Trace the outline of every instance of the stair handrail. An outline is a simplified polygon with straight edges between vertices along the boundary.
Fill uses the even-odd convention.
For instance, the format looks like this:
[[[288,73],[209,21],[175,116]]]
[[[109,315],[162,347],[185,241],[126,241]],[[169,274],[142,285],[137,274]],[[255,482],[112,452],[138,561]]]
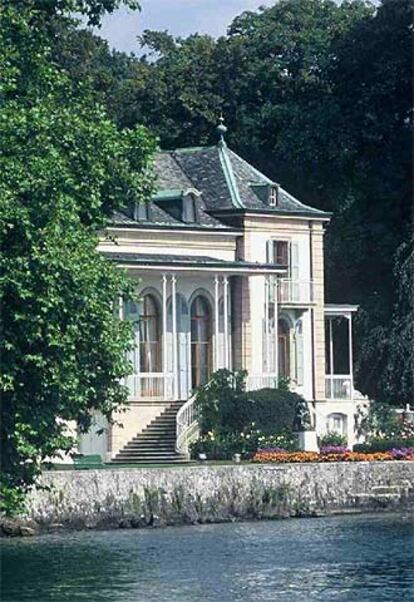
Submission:
[[[189,444],[198,438],[199,434],[199,428],[195,404],[195,396],[193,396],[184,403],[177,413],[176,418],[176,452],[182,454],[189,456]]]

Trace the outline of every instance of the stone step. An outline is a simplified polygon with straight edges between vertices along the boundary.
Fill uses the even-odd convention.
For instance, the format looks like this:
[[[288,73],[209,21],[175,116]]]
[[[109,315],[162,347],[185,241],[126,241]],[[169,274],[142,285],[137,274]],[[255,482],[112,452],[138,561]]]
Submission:
[[[140,438],[135,437],[129,441],[128,440],[127,446],[131,443],[144,443],[144,445],[150,444],[152,445],[156,445],[166,443],[173,445],[175,444],[175,437],[167,436],[169,437],[141,437],[143,438],[139,437]]]
[[[163,451],[158,451],[160,452],[148,450],[132,450],[124,448],[117,454],[117,458],[124,455],[130,455],[146,457],[174,457],[177,455],[175,450]]]
[[[119,455],[114,458],[111,462],[136,462],[137,464],[141,462],[145,462],[153,464],[167,464],[170,462],[176,462],[180,461],[183,462],[189,460],[184,456],[179,456],[178,454],[161,456],[142,456],[139,454],[126,454],[121,456]]]
[[[161,431],[156,430],[152,430],[150,431],[146,430],[138,434],[133,437],[135,439],[139,438],[139,439],[151,437],[152,438],[159,436],[166,437],[175,437],[176,431],[175,427],[174,429],[164,429]]]
[[[175,447],[173,443],[162,444],[156,444],[154,445],[150,443],[149,444],[141,443],[128,443],[123,449],[133,450],[138,449],[136,450],[151,451],[174,451]]]
[[[132,457],[128,458],[116,458],[112,460],[112,463],[119,464],[143,464],[141,465],[150,464],[187,464],[190,462],[185,458],[168,459],[167,461],[146,459]]]
[[[174,424],[169,426],[161,425],[155,425],[151,427],[147,427],[143,432],[136,436],[138,436],[148,433],[153,433],[162,432],[166,433],[170,432],[174,432],[176,431],[176,427],[175,422]]]
[[[153,463],[184,463],[188,461],[187,457],[176,453],[175,449],[176,435],[176,416],[178,411],[185,402],[172,402],[161,414],[151,421],[145,429],[134,437],[120,450],[112,461],[115,463],[144,463],[148,464]]]

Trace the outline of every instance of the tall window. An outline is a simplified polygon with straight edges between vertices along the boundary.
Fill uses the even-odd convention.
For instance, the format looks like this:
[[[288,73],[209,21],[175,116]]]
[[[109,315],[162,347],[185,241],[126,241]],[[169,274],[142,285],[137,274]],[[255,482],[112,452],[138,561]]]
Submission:
[[[212,335],[212,325],[210,304],[204,296],[200,295],[194,299],[191,308],[191,356],[192,378],[192,384],[193,388],[206,383],[211,373],[212,355],[211,343]]]
[[[140,370],[140,372],[159,372],[162,370],[161,365],[161,358],[160,315],[159,309],[157,301],[153,295],[149,294],[144,296],[142,303],[142,308],[139,323]]]
[[[287,265],[289,264],[289,241],[282,241],[270,240],[268,247],[268,262],[276,264]]]
[[[289,326],[285,320],[281,319],[278,322],[278,360],[279,376],[284,377],[290,378],[290,331]]]

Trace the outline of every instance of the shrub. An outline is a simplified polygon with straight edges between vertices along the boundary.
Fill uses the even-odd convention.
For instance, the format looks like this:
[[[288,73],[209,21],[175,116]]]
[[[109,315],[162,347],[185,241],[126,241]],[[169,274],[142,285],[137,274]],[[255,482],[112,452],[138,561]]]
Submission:
[[[239,433],[217,433],[212,431],[204,435],[190,446],[191,457],[197,460],[199,453],[205,453],[208,460],[231,460],[234,454],[239,453],[243,459],[250,459],[257,450],[272,450],[276,449],[281,450],[295,451],[297,448],[297,439],[291,432],[287,431],[274,435],[266,435],[258,429],[254,429],[254,424],[251,429],[247,429]]]
[[[283,388],[271,389],[267,388],[247,393],[248,400],[247,411],[250,421],[255,423],[257,427],[267,434],[276,433],[292,428],[293,422],[295,415],[295,408],[297,403],[301,398],[299,395]]]
[[[325,435],[321,436],[319,440],[319,447],[334,446],[347,446],[347,438],[339,433],[330,432]]]
[[[279,433],[272,435],[262,435],[258,437],[257,450],[272,450],[276,449],[288,451],[296,451],[298,448],[298,441],[296,436],[289,430],[286,430]]]
[[[273,434],[292,428],[296,404],[302,398],[295,393],[288,390],[286,383],[281,382],[278,389],[264,389],[246,393],[245,388],[246,371],[234,372],[224,369],[215,372],[209,382],[198,390],[196,397],[196,404],[202,436],[211,432],[224,433],[240,433],[249,428],[253,423],[263,434]]]
[[[360,417],[358,429],[358,434],[364,436],[368,444],[372,441],[381,440],[414,439],[414,424],[410,422],[402,415],[396,413],[395,409],[385,404],[374,403],[370,408],[368,414]]]
[[[221,369],[214,373],[208,383],[199,388],[196,394],[195,401],[196,410],[197,410],[201,434],[205,435],[210,432],[241,432],[244,426],[249,422],[247,418],[244,414],[245,406],[245,381],[247,373],[244,371],[236,372],[232,372],[226,369]]]
[[[372,438],[368,443],[360,444],[355,444],[352,449],[357,452],[380,452],[387,451],[395,449],[399,449],[410,448],[414,447],[414,437],[408,438],[407,439],[397,438],[386,439],[377,437],[378,438]]]
[[[199,439],[190,445],[191,458],[197,459],[200,453],[206,454],[208,460],[231,460],[234,454],[239,453],[243,459],[248,459],[254,454],[257,448],[257,439],[242,434],[226,433],[217,434],[210,432]]]

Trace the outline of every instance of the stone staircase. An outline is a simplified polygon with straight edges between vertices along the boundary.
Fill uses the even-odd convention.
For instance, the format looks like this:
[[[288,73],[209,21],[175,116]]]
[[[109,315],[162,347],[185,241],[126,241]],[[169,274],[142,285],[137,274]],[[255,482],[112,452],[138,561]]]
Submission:
[[[176,415],[183,403],[182,401],[177,401],[172,403],[140,433],[127,443],[125,447],[121,449],[112,461],[112,463],[123,464],[134,464],[183,463],[188,462],[188,458],[184,455],[180,455],[175,451],[176,433]]]

